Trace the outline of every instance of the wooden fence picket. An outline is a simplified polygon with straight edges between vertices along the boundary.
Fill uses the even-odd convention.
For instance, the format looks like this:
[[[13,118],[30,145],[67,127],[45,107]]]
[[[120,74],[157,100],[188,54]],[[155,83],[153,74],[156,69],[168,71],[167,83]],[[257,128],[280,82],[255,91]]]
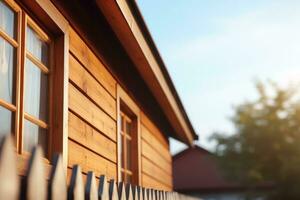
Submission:
[[[124,182],[120,182],[118,185],[118,194],[119,200],[126,200],[126,195],[125,186]]]
[[[53,160],[52,163],[52,168],[49,181],[48,188],[48,200],[54,200],[59,199],[66,200],[67,198],[67,193],[66,176],[63,167],[62,159],[60,155],[55,155]]]
[[[0,178],[1,182],[0,187],[0,200],[15,200],[18,198],[19,194],[20,182],[17,172],[16,158],[13,145],[12,139],[10,135],[8,135],[3,138],[2,138],[0,146]]]
[[[119,196],[118,198],[118,188],[116,183],[113,179],[109,181],[109,200],[118,200]]]
[[[138,196],[138,200],[143,200],[143,198],[142,187],[138,186],[135,188],[137,188]]]
[[[152,189],[151,190],[152,196],[152,200],[157,200],[156,190]]]
[[[68,200],[84,200],[84,189],[82,177],[82,174],[80,166],[76,165],[74,165],[72,171],[70,183],[68,191]]]
[[[25,198],[29,200],[44,200],[46,199],[47,191],[47,185],[44,166],[43,161],[43,153],[41,148],[39,147],[35,147],[32,151],[29,162],[29,166],[27,170],[25,178],[22,180],[21,187],[21,193],[20,199]]]
[[[139,193],[140,188],[137,186],[133,186],[132,189],[133,199],[135,200],[139,200],[140,199],[139,194],[140,196],[140,191]]]
[[[142,192],[143,200],[148,200],[148,192],[146,188],[142,188]]]
[[[100,176],[98,191],[98,198],[101,200],[109,200],[109,188],[107,180],[105,176],[103,175]]]
[[[97,188],[96,179],[94,174],[95,173],[90,171],[89,173],[88,171],[87,177],[85,189],[85,200],[97,200],[98,198],[98,192]]]
[[[114,180],[107,181],[106,177],[103,175],[100,176],[98,188],[97,189],[96,178],[94,172],[88,172],[85,187],[84,186],[82,174],[80,166],[76,165],[73,166],[69,187],[67,187],[66,176],[63,165],[61,156],[55,156],[51,164],[52,166],[48,184],[46,180],[45,165],[43,158],[43,153],[41,147],[35,147],[32,152],[29,161],[26,173],[21,181],[18,175],[16,157],[12,137],[9,135],[1,139],[0,144],[0,178],[1,182],[0,187],[0,200],[15,200],[19,199],[36,200],[53,200],[57,199],[80,200],[98,200],[96,199],[105,200],[195,200],[199,198],[190,197],[176,192],[169,192],[141,187],[128,184],[125,185],[123,182],[117,184]]]
[[[131,185],[130,184],[126,184],[125,192],[126,196],[126,200],[133,200],[133,193],[132,189],[133,189]]]

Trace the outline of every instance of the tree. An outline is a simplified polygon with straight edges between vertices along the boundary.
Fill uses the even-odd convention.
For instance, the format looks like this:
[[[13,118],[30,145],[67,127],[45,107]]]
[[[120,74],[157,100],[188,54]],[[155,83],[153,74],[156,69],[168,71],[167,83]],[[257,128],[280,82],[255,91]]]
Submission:
[[[259,98],[254,101],[248,101],[234,108],[234,115],[231,120],[235,126],[235,132],[231,135],[219,133],[215,133],[212,138],[217,142],[216,150],[221,166],[224,170],[226,175],[238,181],[247,186],[258,185],[264,183],[274,183],[276,188],[269,199],[288,200],[300,200],[300,104],[296,97],[296,90],[292,89],[283,89],[272,83],[265,85],[260,82],[256,84],[256,86]]]

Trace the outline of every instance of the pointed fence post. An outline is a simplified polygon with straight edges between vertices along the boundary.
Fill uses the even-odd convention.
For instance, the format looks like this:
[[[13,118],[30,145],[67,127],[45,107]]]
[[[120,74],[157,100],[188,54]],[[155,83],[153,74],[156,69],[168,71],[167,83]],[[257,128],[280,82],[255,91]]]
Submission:
[[[103,175],[100,176],[98,191],[98,198],[101,200],[109,200],[109,189],[107,180],[105,176]]]
[[[152,189],[146,189],[147,191],[148,200],[153,200],[153,198]]]
[[[22,199],[27,198],[25,199],[32,200],[44,200],[46,199],[47,191],[47,184],[45,176],[45,171],[43,161],[43,153],[41,148],[39,147],[35,147],[32,151],[29,162],[29,166],[25,177],[22,181],[20,197]]]
[[[133,198],[135,200],[139,200],[139,196],[140,192],[139,191],[140,187],[136,186],[132,186],[132,190]]]
[[[118,200],[118,188],[116,182],[114,180],[110,180],[109,183],[109,200]]]
[[[66,176],[63,167],[62,159],[60,155],[55,155],[52,162],[52,168],[50,176],[50,178],[48,186],[48,200],[54,200],[59,199],[66,200],[67,198],[67,193]]]
[[[20,181],[17,172],[16,158],[12,139],[10,135],[7,135],[2,138],[0,146],[0,178],[1,182],[0,187],[0,200],[15,200],[18,198],[19,194]]]
[[[133,200],[133,195],[132,186],[130,184],[126,184],[125,193],[126,191],[126,200]]]
[[[84,188],[83,183],[81,170],[80,166],[76,165],[74,165],[72,171],[71,179],[70,184],[68,191],[68,200],[84,200]]]
[[[137,200],[143,200],[143,198],[142,187],[138,186],[137,187],[138,196]]]
[[[89,173],[88,171],[87,177],[85,191],[85,200],[97,200],[98,198],[98,192],[97,188],[96,179],[94,174],[95,173],[90,171]]]
[[[148,200],[148,192],[146,188],[142,188],[142,192],[143,200]]]
[[[126,200],[126,195],[125,186],[124,182],[120,182],[118,185],[118,192],[119,200]]]

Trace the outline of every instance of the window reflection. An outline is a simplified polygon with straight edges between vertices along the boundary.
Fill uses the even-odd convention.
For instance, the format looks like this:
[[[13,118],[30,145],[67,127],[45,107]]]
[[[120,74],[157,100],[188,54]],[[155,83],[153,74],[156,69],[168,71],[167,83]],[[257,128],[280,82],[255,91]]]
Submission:
[[[48,45],[43,41],[40,38],[37,34],[32,28],[28,27],[27,28],[27,34],[26,47],[28,51],[32,54],[40,61],[45,65],[48,66]]]
[[[4,136],[5,135],[10,133],[14,133],[14,113],[0,106],[0,137]]]
[[[26,120],[24,122],[24,147],[23,147],[25,151],[30,152],[34,146],[38,144],[40,146],[41,146],[44,152],[47,152],[47,134],[46,130]]]
[[[4,2],[0,1],[0,28],[8,35],[13,38],[17,37],[16,36],[15,31],[15,15],[14,11],[11,10]]]
[[[15,58],[14,54],[15,50],[10,44],[1,37],[0,38],[0,98],[5,101],[9,103],[14,104],[14,90],[15,62]]]
[[[25,74],[25,100],[24,102],[25,112],[46,122],[48,113],[47,111],[48,87],[48,77],[36,66],[28,59],[26,59]]]

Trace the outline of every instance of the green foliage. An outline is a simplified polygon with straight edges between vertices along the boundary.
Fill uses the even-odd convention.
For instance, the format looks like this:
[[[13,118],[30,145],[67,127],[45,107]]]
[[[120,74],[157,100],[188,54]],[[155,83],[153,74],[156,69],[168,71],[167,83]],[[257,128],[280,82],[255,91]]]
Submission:
[[[256,85],[259,97],[257,100],[243,103],[235,108],[235,113],[232,119],[236,132],[232,135],[217,133],[212,137],[217,143],[216,153],[227,176],[235,180],[239,181],[246,186],[260,185],[269,182],[273,183],[277,186],[270,199],[289,200],[300,200],[300,106],[299,101],[295,100],[295,90],[291,89],[284,89],[280,88],[274,84],[265,85],[259,82]]]

